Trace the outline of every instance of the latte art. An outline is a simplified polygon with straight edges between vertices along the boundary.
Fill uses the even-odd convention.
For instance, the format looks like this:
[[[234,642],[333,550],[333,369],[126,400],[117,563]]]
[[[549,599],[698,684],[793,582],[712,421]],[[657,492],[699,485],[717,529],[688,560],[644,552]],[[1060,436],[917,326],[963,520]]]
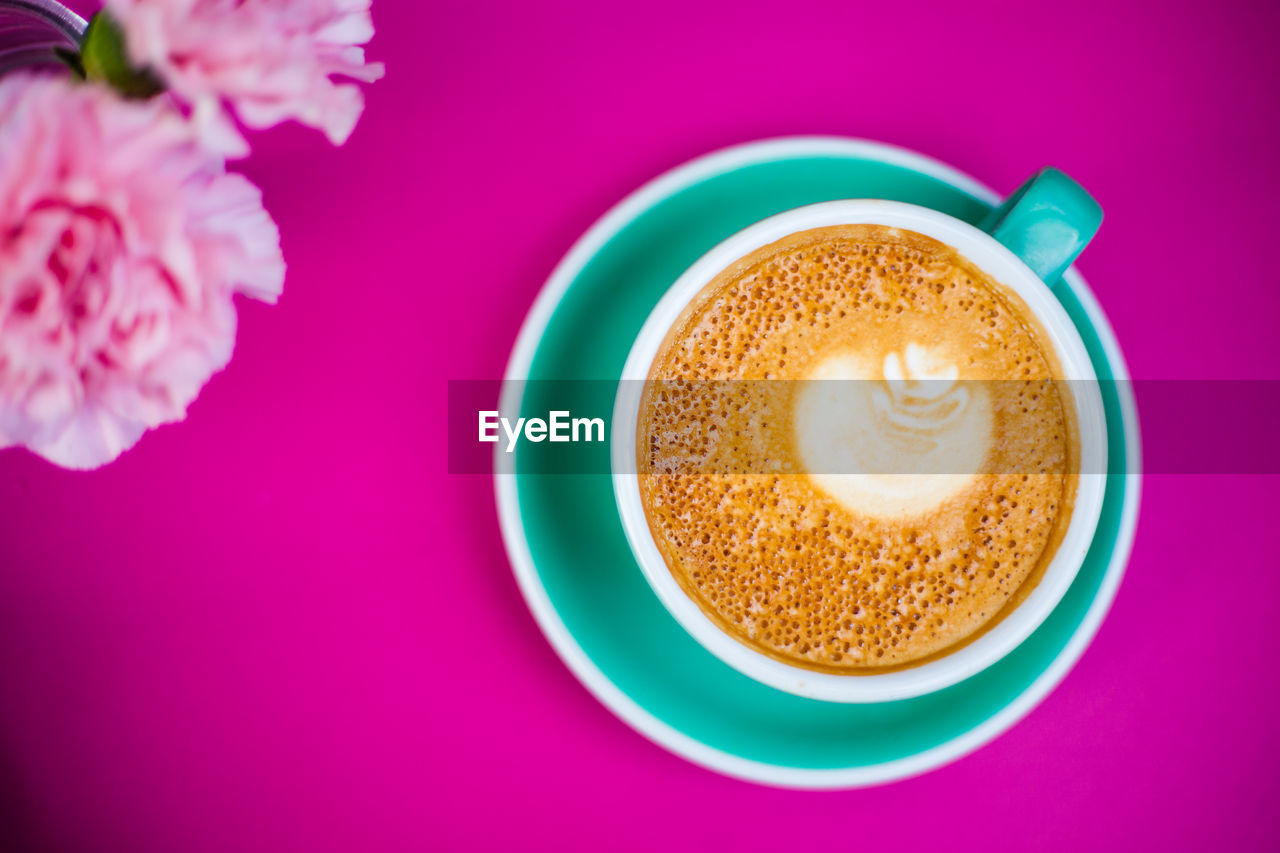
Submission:
[[[930,368],[931,355],[919,344],[907,344],[905,361],[895,352],[885,357],[883,372],[886,389],[874,389],[873,401],[880,414],[899,430],[920,435],[937,435],[964,415],[969,395],[966,389],[955,384],[960,372],[954,364],[946,364],[939,368]]]
[[[641,402],[636,449],[642,503],[653,538],[675,580],[709,618],[737,640],[787,663],[835,673],[871,673],[918,664],[953,651],[994,625],[1035,587],[1069,524],[1078,476],[1078,429],[1070,400],[1059,393],[1060,364],[1034,317],[1020,299],[941,243],[914,233],[877,226],[839,226],[800,232],[754,252],[723,271],[690,303],[658,349]]]
[[[915,343],[908,344],[903,355],[893,351],[883,358],[881,371],[869,370],[872,360],[852,354],[838,354],[822,360],[799,387],[794,417],[797,453],[816,485],[851,512],[878,517],[905,517],[935,510],[951,497],[963,491],[980,470],[992,440],[992,412],[984,388],[960,385],[958,368]]]

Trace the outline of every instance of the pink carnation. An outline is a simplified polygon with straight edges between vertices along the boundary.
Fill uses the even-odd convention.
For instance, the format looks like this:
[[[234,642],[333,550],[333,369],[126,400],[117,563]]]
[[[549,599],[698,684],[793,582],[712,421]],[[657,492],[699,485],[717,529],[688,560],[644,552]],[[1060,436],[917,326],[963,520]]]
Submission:
[[[284,268],[275,225],[262,206],[259,190],[242,176],[226,173],[222,162],[200,146],[191,127],[163,98],[143,103],[122,101],[104,88],[53,77],[15,75],[0,80],[0,447],[21,444],[57,464],[81,469],[107,463],[135,443],[147,428],[181,419],[205,382],[230,360],[237,317],[231,297],[238,292],[274,303],[282,288]]]
[[[229,156],[244,156],[248,147],[223,110],[228,105],[246,126],[264,128],[291,119],[322,130],[335,145],[344,143],[363,111],[363,96],[357,85],[334,83],[334,75],[372,83],[384,74],[381,63],[366,63],[362,47],[374,33],[367,0],[108,0],[108,9],[123,30],[132,62],[150,68],[167,84],[172,95],[188,106],[210,143]]]

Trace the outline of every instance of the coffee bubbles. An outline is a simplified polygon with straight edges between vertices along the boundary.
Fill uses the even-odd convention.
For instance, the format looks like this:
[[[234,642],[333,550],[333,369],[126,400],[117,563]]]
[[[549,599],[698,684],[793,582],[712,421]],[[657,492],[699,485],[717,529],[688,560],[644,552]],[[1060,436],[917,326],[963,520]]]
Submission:
[[[636,453],[642,503],[653,538],[675,580],[713,622],[740,641],[779,660],[817,670],[859,675],[914,665],[948,653],[983,633],[1026,596],[1050,561],[1070,519],[1078,475],[1078,428],[1069,398],[1059,392],[1060,363],[1031,312],[1012,291],[991,280],[949,247],[919,234],[877,226],[836,226],[797,233],[743,257],[711,281],[672,326],[653,363],[639,411]]]

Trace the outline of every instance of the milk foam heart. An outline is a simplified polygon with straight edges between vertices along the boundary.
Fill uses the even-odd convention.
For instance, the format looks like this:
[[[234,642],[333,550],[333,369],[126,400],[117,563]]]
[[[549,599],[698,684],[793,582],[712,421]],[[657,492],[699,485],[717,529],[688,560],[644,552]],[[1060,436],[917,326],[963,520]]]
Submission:
[[[794,417],[796,451],[813,482],[851,513],[871,517],[904,518],[937,510],[945,501],[961,493],[979,473],[992,442],[992,415],[990,398],[983,383],[961,383],[959,367],[913,341],[901,352],[891,352],[878,364],[857,352],[839,352],[820,360],[797,390]]]

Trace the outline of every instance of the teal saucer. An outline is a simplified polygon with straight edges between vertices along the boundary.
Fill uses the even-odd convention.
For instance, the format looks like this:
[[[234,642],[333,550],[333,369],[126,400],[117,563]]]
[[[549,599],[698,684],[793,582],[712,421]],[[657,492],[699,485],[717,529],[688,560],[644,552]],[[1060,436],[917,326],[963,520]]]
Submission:
[[[561,657],[588,689],[618,716],[652,740],[687,759],[727,774],[769,784],[808,788],[843,788],[880,783],[932,769],[977,748],[1009,728],[1060,682],[1094,635],[1114,596],[1132,545],[1140,491],[1140,470],[1136,410],[1127,382],[1127,371],[1110,327],[1083,279],[1072,268],[1057,291],[1089,351],[1102,386],[1108,429],[1109,481],[1096,535],[1083,567],[1061,603],[1029,639],[995,665],[941,692],[903,701],[854,705],[809,700],[774,690],[739,674],[698,645],[660,605],[635,563],[619,522],[609,474],[535,474],[516,451],[513,473],[495,476],[501,528],[519,585],[539,625]],[[881,198],[921,204],[977,224],[999,199],[994,193],[961,173],[920,155],[877,143],[839,138],[794,137],[747,144],[704,156],[652,181],[616,206],[584,235],[555,270],[523,324],[505,379],[617,379],[634,338],[658,299],[683,270],[720,241],[758,220],[797,206],[842,198]],[[549,410],[540,389],[556,383],[507,382],[502,409],[532,416]],[[607,445],[598,445],[601,473],[609,470]],[[566,408],[561,384],[556,408]]]

